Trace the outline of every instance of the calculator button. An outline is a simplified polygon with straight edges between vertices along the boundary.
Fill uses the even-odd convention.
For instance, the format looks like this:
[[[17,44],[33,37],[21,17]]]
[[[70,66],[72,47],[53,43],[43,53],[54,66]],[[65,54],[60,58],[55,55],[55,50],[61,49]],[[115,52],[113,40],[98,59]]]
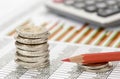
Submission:
[[[64,0],[64,4],[67,5],[73,5],[74,4],[74,0]]]
[[[107,9],[102,9],[98,10],[98,15],[104,17],[106,17],[120,12],[120,9],[116,8],[112,9],[111,8]]]
[[[95,1],[93,0],[86,0],[85,3],[87,5],[94,5],[95,3]]]
[[[74,3],[84,3],[84,1],[83,0],[79,1],[75,0]]]
[[[74,0],[75,4],[76,3],[84,2],[84,0]]]
[[[109,5],[116,5],[116,1],[114,0],[106,0],[106,3]]]
[[[97,0],[95,1],[99,3],[100,2],[104,2],[104,0]]]
[[[107,7],[107,4],[102,2],[101,3],[97,3],[96,6],[98,9],[102,9]]]
[[[88,6],[86,6],[85,9],[86,11],[91,12],[96,12],[97,10],[96,6],[92,5]]]
[[[63,0],[53,0],[53,2],[58,3],[63,3],[65,1]]]
[[[83,3],[75,3],[72,5],[76,8],[81,9],[85,7],[85,4]]]

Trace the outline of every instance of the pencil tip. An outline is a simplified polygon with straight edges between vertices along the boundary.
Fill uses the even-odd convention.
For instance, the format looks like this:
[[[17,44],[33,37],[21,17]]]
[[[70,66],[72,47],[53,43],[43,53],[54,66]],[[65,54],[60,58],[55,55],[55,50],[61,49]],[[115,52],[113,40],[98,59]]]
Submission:
[[[61,60],[65,62],[70,62],[70,59],[68,58],[66,59]]]

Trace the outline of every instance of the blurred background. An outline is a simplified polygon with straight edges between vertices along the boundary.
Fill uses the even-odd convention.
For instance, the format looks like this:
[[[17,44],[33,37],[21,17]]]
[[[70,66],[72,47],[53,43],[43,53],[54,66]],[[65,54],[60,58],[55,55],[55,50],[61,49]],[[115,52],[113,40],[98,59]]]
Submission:
[[[13,36],[15,32],[15,28],[25,23],[29,20],[32,19],[36,24],[40,24],[45,26],[50,31],[51,35],[49,38],[49,40],[56,41],[67,42],[72,43],[85,44],[103,46],[116,47],[120,47],[120,27],[118,26],[107,28],[108,29],[99,27],[96,28],[96,26],[92,25],[89,23],[78,22],[69,18],[52,13],[47,9],[45,7],[45,3],[48,1],[42,0],[0,0],[0,35],[3,36]]]
[[[2,33],[3,30],[7,29],[7,27],[11,26],[11,25],[16,23],[17,22],[21,20],[22,21],[24,19],[26,19],[30,17],[34,14],[38,12],[36,11],[43,11],[40,9],[43,4],[44,4],[43,1],[44,0],[0,0],[0,22],[1,20],[0,25],[0,32]]]

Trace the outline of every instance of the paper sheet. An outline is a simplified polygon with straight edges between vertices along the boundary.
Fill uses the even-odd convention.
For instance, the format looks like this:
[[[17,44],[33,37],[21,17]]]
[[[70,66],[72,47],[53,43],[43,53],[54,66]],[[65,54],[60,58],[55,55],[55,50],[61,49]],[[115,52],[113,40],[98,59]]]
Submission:
[[[1,50],[0,59],[0,79],[120,79],[119,74],[120,76],[120,63],[116,62],[113,62],[114,68],[114,69],[108,72],[102,73],[95,73],[87,72],[81,69],[78,69],[78,68],[77,64],[73,63],[65,63],[61,61],[61,59],[72,56],[84,53],[96,52],[109,51],[120,51],[120,49],[115,48],[101,47],[85,45],[77,44],[71,44],[59,42],[55,42],[49,41],[50,47],[49,46],[50,52],[50,66],[44,69],[36,70],[31,70],[25,69],[17,65],[14,61],[15,48],[14,41],[13,39],[6,37],[0,37],[0,52]],[[7,42],[6,44],[4,43]],[[3,39],[5,40],[2,40]]]

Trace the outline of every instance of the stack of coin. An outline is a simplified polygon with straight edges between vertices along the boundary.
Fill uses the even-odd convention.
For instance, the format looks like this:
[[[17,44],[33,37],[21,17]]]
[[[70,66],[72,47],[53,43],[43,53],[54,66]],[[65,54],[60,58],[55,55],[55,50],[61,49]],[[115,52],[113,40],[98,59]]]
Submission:
[[[90,72],[94,72],[97,73],[110,71],[113,67],[111,63],[109,62],[104,62],[102,63],[87,64],[81,64],[83,65],[79,64],[78,63],[78,68],[81,69],[81,68],[86,71]]]
[[[16,44],[16,49],[15,62],[19,64],[21,66],[25,68],[35,68],[35,69],[39,68],[43,68],[48,66],[49,64],[49,49],[48,51],[49,44],[47,43],[49,35],[48,31],[43,27],[28,25],[24,25],[26,26],[21,26],[16,28],[15,41],[16,39],[15,46]]]

